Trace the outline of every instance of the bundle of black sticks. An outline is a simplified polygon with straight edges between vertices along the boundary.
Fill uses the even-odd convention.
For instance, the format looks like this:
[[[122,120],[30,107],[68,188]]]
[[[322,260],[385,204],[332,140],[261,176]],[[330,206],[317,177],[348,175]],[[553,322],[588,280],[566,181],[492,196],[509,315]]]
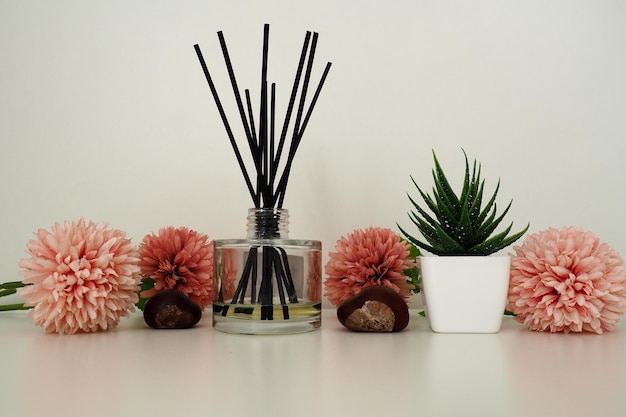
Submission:
[[[197,43],[194,47],[216,104],[255,207],[262,208],[282,207],[289,176],[294,158],[331,66],[328,62],[306,112],[304,112],[317,43],[318,33],[306,32],[305,38],[282,129],[276,147],[275,136],[275,122],[276,84],[272,82],[270,90],[269,111],[268,113],[268,88],[267,73],[269,38],[269,25],[265,24],[264,28],[261,83],[260,113],[258,135],[255,126],[249,89],[245,89],[247,110],[244,106],[223,34],[218,31],[218,36],[248,144],[256,173],[256,186],[253,185],[214,84],[200,49]],[[301,89],[295,122],[292,130],[287,159],[277,184],[278,171],[297,96]],[[301,83],[302,73],[308,52],[308,58],[304,78]]]
[[[260,114],[258,120],[258,133],[255,127],[250,91],[245,88],[246,108],[243,103],[224,37],[222,31],[218,32],[218,36],[239,113],[256,173],[256,183],[253,184],[221,102],[217,91],[199,46],[194,47],[225,128],[254,205],[258,209],[282,209],[287,185],[294,158],[331,66],[328,62],[305,112],[308,91],[318,38],[318,33],[307,31],[305,37],[283,125],[276,144],[276,83],[271,84],[268,103],[268,83],[267,79],[269,36],[269,24],[264,25],[261,80]],[[250,250],[231,304],[246,305],[244,298],[249,290],[251,304],[261,304],[261,320],[273,320],[273,305],[274,281],[276,284],[284,319],[289,319],[287,302],[296,304],[298,300],[289,264],[287,254],[283,248],[263,244],[261,248],[262,255],[261,278],[257,298],[258,247],[254,247]],[[286,161],[281,165],[281,161],[290,126],[291,132]],[[291,127],[291,119],[299,92],[299,97],[294,124]],[[265,219],[266,226],[277,233],[278,227]],[[225,317],[228,311],[227,305],[221,312]],[[238,307],[239,312],[247,312],[246,307]],[[220,291],[218,297],[223,297]],[[280,166],[282,170],[279,176]]]

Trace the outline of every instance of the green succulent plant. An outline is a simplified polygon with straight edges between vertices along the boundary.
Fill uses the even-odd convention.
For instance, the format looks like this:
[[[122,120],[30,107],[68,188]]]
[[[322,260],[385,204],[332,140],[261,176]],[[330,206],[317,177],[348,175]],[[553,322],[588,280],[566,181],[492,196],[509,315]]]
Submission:
[[[415,238],[398,225],[399,229],[408,240],[417,246],[435,255],[490,255],[510,245],[522,236],[529,229],[530,223],[521,231],[509,236],[513,223],[501,232],[494,235],[495,231],[511,207],[512,200],[501,214],[497,216],[496,198],[500,185],[500,180],[486,205],[482,206],[485,181],[481,179],[481,165],[474,160],[471,172],[466,152],[463,150],[466,168],[463,185],[460,196],[455,193],[445,175],[433,150],[434,166],[432,171],[434,182],[432,195],[424,193],[411,176],[412,181],[431,214],[423,208],[407,193],[409,199],[415,209],[408,213],[411,220],[425,240]]]

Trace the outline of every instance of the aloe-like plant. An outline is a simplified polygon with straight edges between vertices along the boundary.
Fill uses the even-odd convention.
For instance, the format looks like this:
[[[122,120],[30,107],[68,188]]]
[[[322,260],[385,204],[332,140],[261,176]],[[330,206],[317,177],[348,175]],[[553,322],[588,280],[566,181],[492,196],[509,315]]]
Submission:
[[[521,231],[509,236],[513,223],[501,232],[494,235],[495,231],[511,207],[512,200],[501,214],[497,216],[496,198],[500,185],[499,181],[492,195],[484,206],[482,206],[485,181],[481,179],[481,165],[474,160],[471,172],[466,152],[463,151],[465,159],[465,175],[460,197],[455,193],[445,175],[433,149],[434,167],[432,171],[434,182],[432,195],[424,193],[411,176],[411,179],[431,214],[423,208],[407,193],[409,199],[415,209],[409,212],[409,216],[425,240],[419,240],[408,233],[398,225],[404,236],[415,245],[435,255],[490,255],[510,245],[522,236],[529,228],[529,224]]]

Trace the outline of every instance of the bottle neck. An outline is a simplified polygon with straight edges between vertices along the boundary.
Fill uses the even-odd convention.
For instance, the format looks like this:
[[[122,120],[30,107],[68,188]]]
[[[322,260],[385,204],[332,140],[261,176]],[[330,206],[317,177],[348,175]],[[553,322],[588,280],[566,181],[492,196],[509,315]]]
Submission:
[[[251,208],[248,210],[247,225],[247,239],[288,239],[289,213],[287,209],[281,208]]]

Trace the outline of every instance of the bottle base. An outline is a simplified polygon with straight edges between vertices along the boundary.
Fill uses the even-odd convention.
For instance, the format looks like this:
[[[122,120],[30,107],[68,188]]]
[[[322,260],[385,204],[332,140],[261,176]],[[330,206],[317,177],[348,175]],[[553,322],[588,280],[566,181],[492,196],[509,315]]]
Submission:
[[[216,330],[228,333],[262,335],[304,333],[314,331],[321,327],[321,303],[305,303],[286,306],[270,306],[266,307],[246,305],[233,305],[218,303],[213,304],[213,326]],[[263,309],[265,314],[261,313]]]

